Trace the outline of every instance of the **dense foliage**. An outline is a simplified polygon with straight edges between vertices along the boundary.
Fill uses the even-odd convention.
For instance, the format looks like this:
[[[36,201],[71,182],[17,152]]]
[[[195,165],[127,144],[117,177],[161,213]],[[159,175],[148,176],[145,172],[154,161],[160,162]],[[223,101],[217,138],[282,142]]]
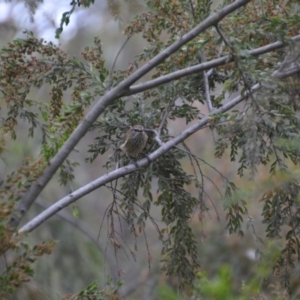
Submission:
[[[148,10],[139,15],[126,26],[124,33],[128,38],[140,34],[147,44],[144,50],[125,70],[107,70],[102,55],[102,46],[99,38],[95,38],[95,46],[85,48],[81,58],[71,57],[51,43],[36,39],[31,32],[26,39],[16,39],[0,51],[0,93],[8,108],[2,115],[1,124],[0,151],[4,151],[9,135],[13,139],[19,139],[15,126],[22,121],[29,123],[28,136],[34,138],[37,133],[41,134],[39,156],[27,162],[16,173],[10,174],[1,182],[1,199],[10,207],[16,203],[20,205],[23,196],[53,162],[65,143],[81,122],[90,122],[89,131],[96,131],[99,135],[89,147],[87,162],[92,162],[99,156],[116,150],[122,142],[122,137],[131,125],[140,124],[151,130],[145,152],[150,154],[174,138],[170,133],[169,121],[185,120],[186,128],[207,119],[197,130],[208,126],[216,137],[214,153],[216,158],[226,157],[228,152],[230,161],[238,163],[237,174],[254,179],[262,166],[269,169],[271,180],[276,183],[261,188],[262,215],[266,228],[265,235],[267,239],[282,239],[282,246],[273,264],[273,270],[280,279],[283,288],[292,293],[290,284],[293,268],[299,259],[300,248],[299,243],[300,218],[299,195],[300,188],[298,174],[289,167],[291,163],[296,165],[300,162],[299,147],[300,71],[299,67],[300,47],[295,38],[300,28],[300,8],[297,0],[284,1],[276,0],[250,1],[214,24],[185,44],[177,51],[157,64],[150,75],[154,85],[144,89],[142,83],[120,91],[111,102],[105,102],[106,108],[95,123],[85,119],[86,110],[93,110],[92,104],[111,92],[152,58],[177,41],[212,14],[211,1],[157,0],[147,2]],[[208,211],[207,201],[212,201],[206,191],[206,186],[212,180],[203,171],[203,165],[209,165],[198,153],[193,153],[182,140],[149,164],[126,174],[109,187],[112,194],[112,201],[107,211],[110,226],[109,237],[114,247],[123,248],[122,242],[115,233],[115,215],[124,218],[133,234],[145,231],[145,225],[148,219],[153,223],[162,242],[163,269],[167,275],[176,275],[181,283],[192,284],[199,268],[196,239],[191,228],[191,215],[197,210],[201,221]],[[244,236],[242,224],[248,217],[247,200],[236,184],[221,174],[223,185],[221,192],[227,217],[228,232]],[[77,162],[67,159],[59,167],[59,182],[64,185],[73,180]],[[41,99],[31,98],[29,93],[35,88],[39,88],[45,84],[51,87],[51,101],[47,103]],[[121,167],[130,162],[120,154],[107,159],[105,167],[110,171],[115,170],[117,158]],[[151,217],[150,210],[153,205],[161,206],[161,226]],[[198,71],[187,71],[194,67],[217,59],[215,66]],[[276,48],[262,51],[262,47],[279,41],[283,43]],[[190,162],[193,172],[189,172],[181,165],[185,157]],[[241,99],[225,109],[227,103],[240,94]],[[31,206],[26,204],[22,212],[15,212],[19,218]],[[65,93],[71,91],[71,102],[64,101]],[[258,247],[257,256],[263,258],[262,247]],[[140,87],[140,92],[133,95],[134,87]],[[171,78],[154,82],[167,75]],[[175,78],[171,76],[177,72],[183,72]],[[257,235],[257,240],[263,244],[263,239]],[[0,237],[7,240],[7,233]],[[208,166],[218,172],[216,166]],[[147,257],[151,264],[151,252]]]

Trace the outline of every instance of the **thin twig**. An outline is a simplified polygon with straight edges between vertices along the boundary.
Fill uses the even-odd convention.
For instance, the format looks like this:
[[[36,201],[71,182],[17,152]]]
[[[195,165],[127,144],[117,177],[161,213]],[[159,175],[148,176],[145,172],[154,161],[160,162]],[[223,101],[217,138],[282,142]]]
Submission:
[[[148,266],[150,272],[151,269],[151,256],[148,243],[147,238],[144,227],[143,229],[143,233],[145,240],[146,246],[148,257]]]
[[[192,14],[194,20],[194,22],[196,18],[195,14],[195,10],[192,2],[192,0],[189,0],[190,5]]]
[[[159,222],[159,220],[155,218],[148,214],[148,216],[151,222],[155,228],[158,234],[161,236],[161,232],[160,232],[157,222]],[[142,206],[140,203],[136,202],[133,204],[135,205],[141,210],[137,210],[139,211],[142,210],[140,211],[146,212],[146,211]],[[122,201],[122,199],[117,196],[116,195],[116,199],[120,201],[121,203]],[[122,191],[118,190],[115,190],[122,195],[123,195]],[[124,216],[120,215],[125,220],[126,222],[126,218]],[[109,189],[111,189],[112,188],[106,185],[105,186]],[[124,213],[123,210],[122,212]]]
[[[156,130],[152,129],[145,129],[147,128],[143,129],[147,132],[151,132],[154,133],[155,137],[154,139],[157,143],[159,146],[163,146],[164,143],[161,141],[159,134]]]
[[[216,24],[215,28],[229,50],[234,59],[233,61],[237,68],[241,76],[245,86],[249,93],[249,95],[254,103],[255,101],[255,99],[252,92],[251,91],[251,87],[247,81],[245,77],[244,73],[239,63],[239,59],[240,60],[234,49],[231,45],[227,40],[221,30],[218,24]]]
[[[181,149],[179,147],[175,147],[179,150],[186,153],[190,156],[193,157],[198,167],[199,171],[201,175],[202,181],[202,192],[201,197],[203,202],[203,194],[205,193],[208,197],[212,204],[215,210],[216,216],[217,214],[217,219],[220,220],[219,214],[214,203],[209,195],[205,192],[204,187],[204,182],[203,178],[205,178],[210,181],[219,193],[222,199],[223,197],[223,196],[220,190],[217,186],[208,176],[204,175],[200,167],[198,160],[204,161],[192,153],[185,143],[184,142],[182,143],[187,150]],[[221,174],[220,171],[219,173]]]
[[[222,41],[218,52],[217,58],[220,58],[222,54],[224,45],[224,41]],[[211,69],[207,71],[207,75],[209,78],[212,74],[214,70],[214,68]]]
[[[157,131],[156,135],[160,136],[161,132],[166,121],[173,106],[176,99],[177,98],[173,98],[168,104],[165,108],[162,115],[163,115],[161,119],[161,121]]]
[[[75,218],[66,212],[61,211],[57,213],[57,216],[67,222],[71,225],[77,229],[90,239],[100,250],[107,261],[108,265],[109,265],[110,273],[114,280],[114,282],[117,282],[118,278],[116,271],[116,265],[113,258],[110,254],[106,252],[105,248],[106,248],[102,242],[92,234],[90,229],[84,222],[80,220]],[[49,207],[49,205],[48,205],[41,200],[39,199],[34,203],[44,209],[45,209]]]
[[[112,66],[110,71],[109,78],[106,89],[106,91],[110,90],[112,83],[112,76],[115,66],[117,60],[121,52],[124,48],[131,37],[132,36],[128,36],[123,44],[119,50],[115,58]]]

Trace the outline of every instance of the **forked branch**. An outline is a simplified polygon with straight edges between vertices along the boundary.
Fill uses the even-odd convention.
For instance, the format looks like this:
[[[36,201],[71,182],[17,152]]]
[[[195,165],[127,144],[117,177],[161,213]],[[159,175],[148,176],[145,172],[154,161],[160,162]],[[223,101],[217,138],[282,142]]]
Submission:
[[[104,175],[84,186],[58,201],[22,227],[18,232],[28,232],[33,230],[59,211],[77,200],[109,182],[132,172],[138,169],[138,167],[143,167],[149,164],[148,159],[143,159],[133,164],[127,165]],[[156,151],[148,155],[148,158],[153,161],[187,138],[194,133],[208,124],[213,114],[223,113],[229,110],[249,96],[249,92],[248,91],[243,94],[226,103],[223,107],[216,109],[210,114],[204,117],[198,122],[188,128],[180,134],[159,147]],[[261,84],[256,84],[251,89],[252,93],[261,88]]]
[[[222,19],[235,10],[247,4],[250,0],[236,0],[236,1],[226,6],[210,16],[190,31],[160,53],[127,78],[110,90],[102,97],[98,101],[95,105],[92,110],[89,111],[83,120],[73,132],[68,139],[50,162],[42,174],[24,195],[20,201],[17,211],[11,218],[9,224],[13,228],[17,227],[24,214],[25,214],[37,197],[44,188],[60,166],[81,139],[86,133],[90,127],[96,120],[113,101],[128,93],[130,86],[154,68],[179,49],[198,35],[210,27],[219,23]],[[125,168],[126,172],[131,172],[134,168],[131,166]],[[120,168],[117,172],[121,172]],[[164,150],[164,147],[159,148]],[[112,175],[117,177],[117,174]]]

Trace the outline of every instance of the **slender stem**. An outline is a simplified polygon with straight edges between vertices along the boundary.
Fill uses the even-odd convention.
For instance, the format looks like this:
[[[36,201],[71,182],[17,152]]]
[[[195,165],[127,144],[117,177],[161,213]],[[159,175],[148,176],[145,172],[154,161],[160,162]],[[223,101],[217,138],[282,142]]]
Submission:
[[[206,71],[203,71],[203,80],[205,91],[205,96],[209,112],[212,112],[213,110],[214,109],[211,101],[210,92],[208,77],[208,75]]]

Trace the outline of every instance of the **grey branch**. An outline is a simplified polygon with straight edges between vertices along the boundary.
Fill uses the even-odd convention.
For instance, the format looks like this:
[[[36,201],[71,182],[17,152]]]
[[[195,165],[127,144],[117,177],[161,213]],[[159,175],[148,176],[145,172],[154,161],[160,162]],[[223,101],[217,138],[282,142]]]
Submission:
[[[90,127],[109,105],[115,100],[126,94],[130,86],[175,52],[202,32],[221,21],[224,17],[240,7],[245,5],[252,0],[236,0],[236,1],[226,6],[210,16],[174,43],[168,47],[115,87],[110,90],[102,97],[98,100],[93,109],[89,111],[83,120],[73,132],[58,152],[53,158],[42,174],[37,180],[23,196],[19,203],[16,213],[11,218],[9,224],[13,228],[17,227],[24,214],[25,214],[37,197],[47,184],[51,178],[80,140],[86,133]]]
[[[213,60],[190,67],[167,74],[146,82],[134,85],[130,87],[126,95],[130,95],[145,91],[146,90],[151,89],[156,87],[189,75],[197,73],[217,67],[233,61],[233,57],[228,55]],[[239,58],[243,59],[250,55],[254,57],[276,50],[285,47],[286,45],[285,43],[279,41],[251,50],[245,55],[239,55]],[[300,34],[291,38],[291,41],[300,41]]]
[[[209,77],[208,72],[204,71],[202,72],[203,76],[203,82],[205,93],[205,97],[209,112],[212,112],[213,110],[213,106],[211,100],[210,94],[209,81]],[[201,60],[202,62],[206,62],[206,58],[203,52],[201,55]],[[212,68],[211,70],[213,70]]]
[[[139,167],[143,167],[149,164],[148,158],[137,161],[137,167],[134,163],[115,170],[102,176],[88,184],[82,187],[58,201],[26,224],[19,230],[19,233],[24,232],[29,232],[35,229],[49,218],[65,207],[107,183],[123,176],[134,171]],[[242,95],[240,95],[217,109],[215,109],[208,115],[204,117],[198,122],[188,128],[177,136],[165,143],[161,143],[157,133],[154,131],[156,135],[157,141],[160,145],[159,149],[148,155],[150,161],[153,161],[167,152],[178,144],[186,139],[191,135],[207,125],[213,114],[224,113],[232,108],[242,101],[248,98],[250,94],[255,92],[261,88],[261,84],[257,83]],[[299,68],[297,72],[300,72]]]
[[[225,44],[224,41],[222,41],[219,49],[217,58],[220,58],[222,54],[224,45]],[[207,71],[207,75],[209,78],[212,74],[214,69],[209,69],[211,70]]]
[[[295,45],[291,45],[290,50],[287,54],[284,60],[281,64],[278,70],[275,71],[272,75],[273,77],[278,78],[282,78],[293,75],[299,72],[300,66],[300,43],[294,44]]]
[[[137,167],[134,163],[115,170],[102,176],[61,199],[23,226],[19,231],[19,233],[24,232],[29,232],[35,229],[49,218],[54,215],[62,209],[67,206],[86,195],[109,182],[114,180],[134,171],[139,167],[143,167],[149,164],[148,158],[137,161]],[[187,129],[177,136],[165,143],[162,143],[156,131],[152,131],[156,134],[157,141],[160,146],[156,151],[148,155],[150,161],[153,161],[167,152],[178,144],[186,139],[191,135],[207,125],[212,116],[212,115],[226,112],[242,101],[248,98],[250,94],[255,92],[261,88],[261,84],[257,83],[242,95],[240,95],[217,109],[215,109],[208,115],[204,117],[198,122]],[[300,72],[299,68],[298,72]]]
[[[208,108],[209,112],[212,112],[213,110],[213,106],[211,101],[210,92],[209,83],[208,79],[209,77],[207,72],[205,71],[203,71],[203,79],[205,91],[205,95]]]
[[[282,79],[296,74],[300,72],[300,66],[296,67],[290,68],[289,69],[282,72],[277,72],[276,70],[273,74],[273,77],[280,79]]]
[[[133,163],[110,172],[102,176],[61,199],[23,226],[19,231],[19,233],[24,232],[29,232],[33,230],[43,223],[49,218],[65,207],[107,183],[123,176],[136,170],[137,170],[137,166]],[[243,96],[239,96],[230,101],[220,108],[216,109],[210,114],[201,119],[200,121],[193,125],[171,140],[163,144],[154,152],[148,155],[149,159],[153,161],[187,138],[191,135],[207,125],[212,115],[226,112],[245,99],[249,96],[249,92],[245,92]],[[149,164],[148,159],[142,159],[136,163],[139,167],[143,167]],[[251,89],[252,93],[261,87],[261,84],[256,84]]]
[[[155,136],[154,140],[155,140],[160,147],[161,145],[162,147],[163,143],[160,138],[159,131],[157,131],[153,129],[145,129],[146,132],[152,132]]]
[[[211,69],[207,71],[203,71],[203,78],[205,93],[206,100],[209,112],[212,112],[214,108],[212,104],[210,95],[209,78],[212,74],[214,69]],[[225,41],[222,41],[218,53],[218,58],[220,58],[223,50],[224,42]],[[202,58],[202,62],[206,62],[206,58],[203,53]]]

